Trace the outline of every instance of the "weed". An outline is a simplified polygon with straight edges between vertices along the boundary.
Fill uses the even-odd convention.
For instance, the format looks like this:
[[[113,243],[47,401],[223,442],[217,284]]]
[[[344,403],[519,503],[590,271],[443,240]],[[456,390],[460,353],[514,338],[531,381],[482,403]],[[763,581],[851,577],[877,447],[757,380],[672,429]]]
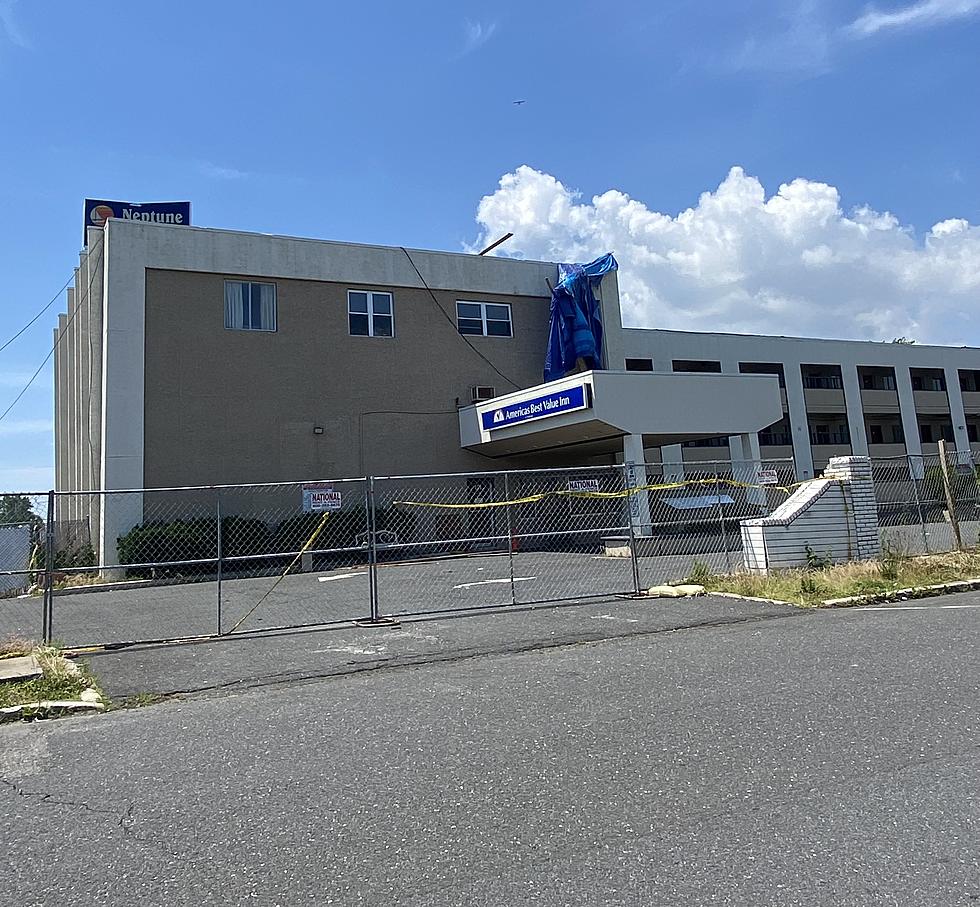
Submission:
[[[690,572],[685,581],[686,583],[703,585],[713,577],[714,573],[707,563],[699,559],[695,559],[691,568]]]

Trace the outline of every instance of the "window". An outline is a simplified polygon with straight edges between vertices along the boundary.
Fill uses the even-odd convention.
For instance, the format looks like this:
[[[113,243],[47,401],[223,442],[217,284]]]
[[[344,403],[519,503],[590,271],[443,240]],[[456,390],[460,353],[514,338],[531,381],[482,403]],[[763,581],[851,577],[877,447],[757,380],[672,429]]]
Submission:
[[[933,443],[933,436],[932,425],[925,423],[921,423],[919,427],[920,429],[920,441],[923,443]]]
[[[967,428],[968,440],[973,443],[978,443],[978,428],[977,424],[973,423],[968,423]]]
[[[648,358],[625,358],[625,367],[627,371],[636,371],[653,372],[653,360]]]
[[[230,281],[224,283],[225,307],[225,328],[232,330],[260,331],[273,332],[277,329],[276,284]]]
[[[393,337],[393,298],[391,293],[361,290],[348,290],[349,333],[356,336]]]
[[[677,372],[702,373],[721,373],[721,363],[717,361],[689,360],[672,360],[672,371]]]
[[[869,425],[870,442],[874,444],[880,444],[884,443],[884,439],[883,426],[876,424]]]
[[[512,331],[511,308],[509,304],[504,304],[458,301],[456,305],[458,330],[460,334],[505,337],[513,336]]]

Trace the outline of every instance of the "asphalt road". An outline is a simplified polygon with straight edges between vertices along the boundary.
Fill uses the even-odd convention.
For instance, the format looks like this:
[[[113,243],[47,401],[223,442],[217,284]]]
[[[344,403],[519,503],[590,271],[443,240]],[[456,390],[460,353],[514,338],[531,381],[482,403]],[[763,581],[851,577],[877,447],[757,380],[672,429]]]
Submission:
[[[519,552],[512,558],[498,554],[378,565],[378,597],[382,615],[400,615],[571,599],[633,590],[631,560],[586,553],[552,552]],[[58,592],[53,603],[52,637],[64,646],[84,646],[215,634],[218,623],[217,583],[197,582],[102,591]],[[371,613],[367,569],[360,566],[288,576],[266,597],[277,577],[230,579],[222,583],[221,630],[227,632],[237,625],[241,632],[366,618]],[[40,637],[42,600],[36,597],[0,600],[0,639],[10,635]],[[695,555],[639,558],[641,588],[688,576]],[[726,569],[725,553],[712,552],[696,556],[718,571]]]
[[[680,629],[535,649],[386,666],[236,695],[202,696],[99,717],[0,728],[1,889],[5,903],[24,905],[97,904],[704,905],[968,905],[980,901],[980,763],[977,653],[980,642],[980,596],[964,594],[898,608],[788,614],[777,610],[732,623],[709,620]],[[283,658],[294,646],[324,634],[283,637]]]

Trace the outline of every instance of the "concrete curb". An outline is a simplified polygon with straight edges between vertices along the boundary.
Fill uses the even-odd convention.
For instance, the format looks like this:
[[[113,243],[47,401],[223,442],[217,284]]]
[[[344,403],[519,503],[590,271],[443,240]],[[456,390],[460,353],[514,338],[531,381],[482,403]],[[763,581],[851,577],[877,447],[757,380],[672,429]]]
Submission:
[[[79,700],[45,700],[21,704],[0,709],[0,722],[31,717],[47,717],[54,715],[72,712],[91,711],[104,711],[106,707],[102,702],[90,702]]]
[[[825,600],[816,607],[837,608],[842,608],[893,601],[900,601],[932,597],[940,595],[961,592],[980,590],[980,579],[974,579],[917,587],[913,587],[881,593],[874,593],[857,596]]]
[[[714,591],[710,591],[705,594],[715,597],[719,597],[768,604],[773,604],[787,606],[805,610],[809,607],[796,602],[741,595],[736,593]]]

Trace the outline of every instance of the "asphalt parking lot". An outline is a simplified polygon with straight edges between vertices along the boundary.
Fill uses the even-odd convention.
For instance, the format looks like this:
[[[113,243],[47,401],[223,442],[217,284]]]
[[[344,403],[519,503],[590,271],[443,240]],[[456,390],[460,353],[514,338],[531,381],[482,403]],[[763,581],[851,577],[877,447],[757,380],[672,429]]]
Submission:
[[[604,596],[633,591],[631,560],[588,553],[548,552],[518,552],[512,558],[505,554],[488,554],[401,563],[380,563],[378,570],[378,597],[381,615],[394,616]],[[56,594],[53,607],[53,638],[65,646],[85,646],[216,634],[218,623],[217,583],[210,581],[98,591],[61,591]],[[365,618],[370,615],[368,570],[360,566],[289,575],[264,599],[277,580],[273,577],[224,580],[221,590],[221,632],[249,632],[272,628],[311,625]],[[39,636],[42,604],[37,596],[0,601],[0,635]],[[641,588],[687,576],[694,555],[639,558]],[[725,554],[713,552],[696,556],[718,571],[726,568]]]

